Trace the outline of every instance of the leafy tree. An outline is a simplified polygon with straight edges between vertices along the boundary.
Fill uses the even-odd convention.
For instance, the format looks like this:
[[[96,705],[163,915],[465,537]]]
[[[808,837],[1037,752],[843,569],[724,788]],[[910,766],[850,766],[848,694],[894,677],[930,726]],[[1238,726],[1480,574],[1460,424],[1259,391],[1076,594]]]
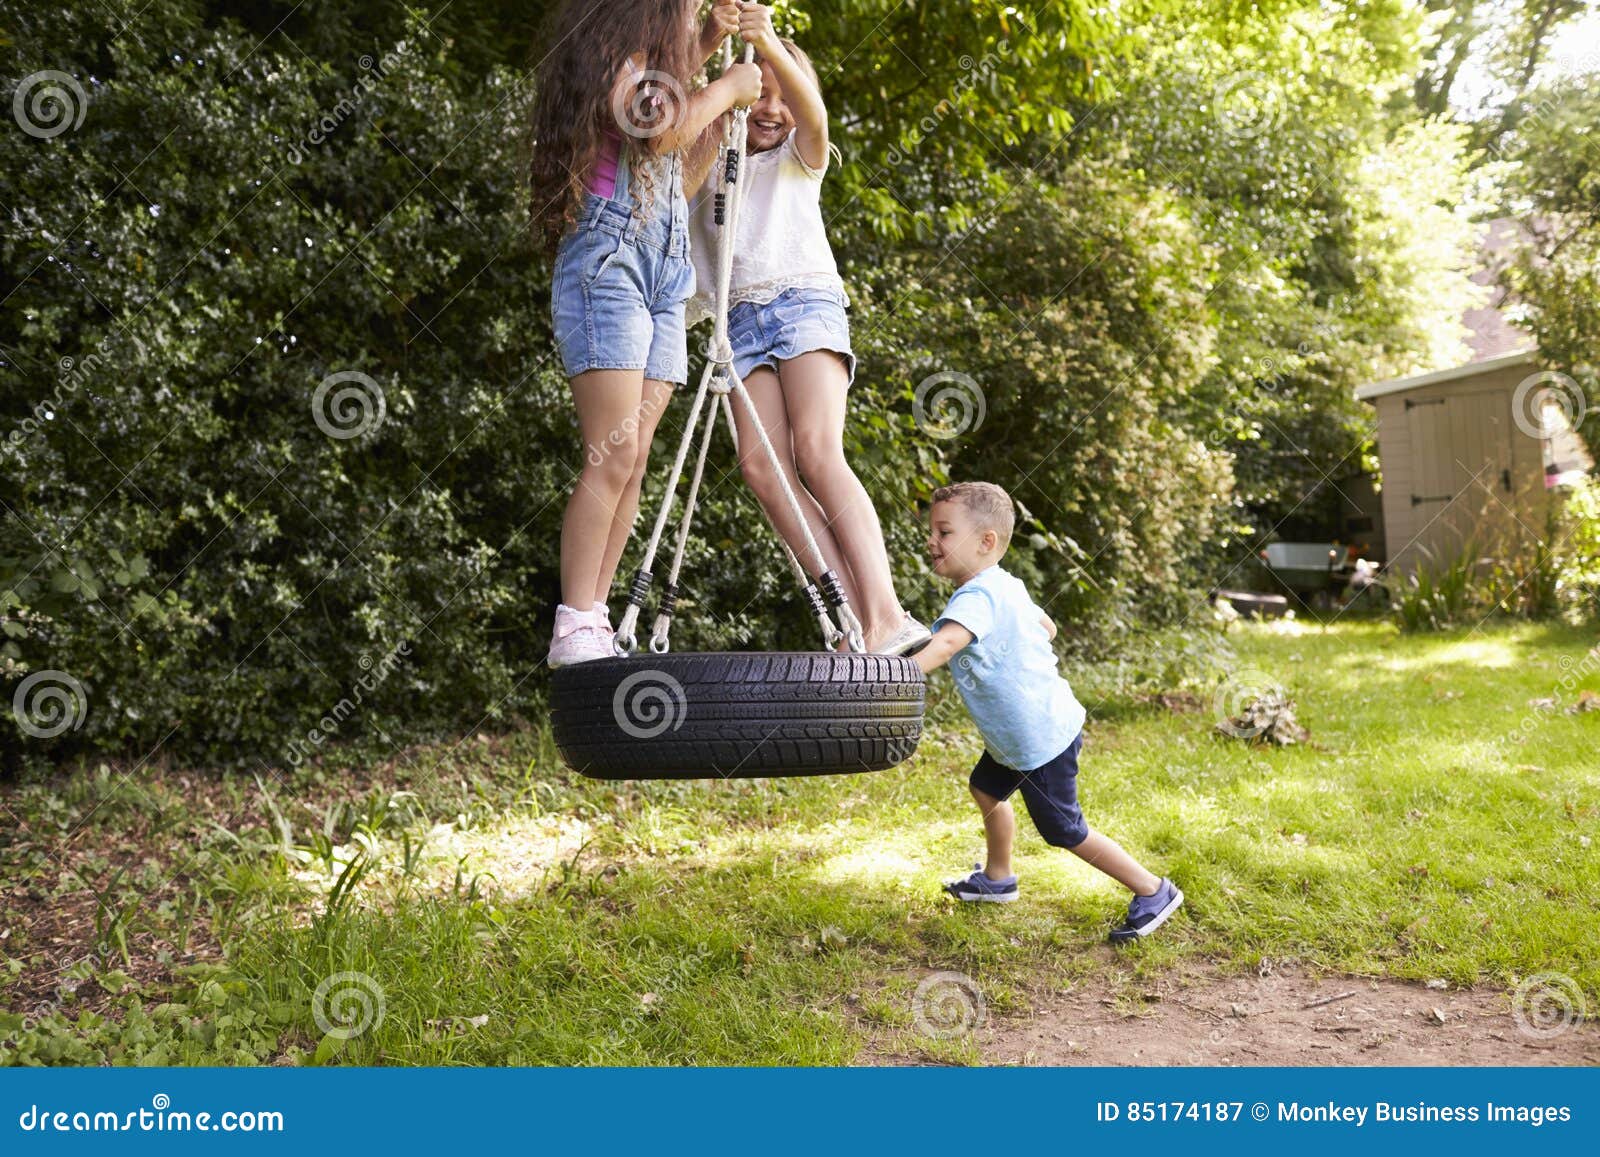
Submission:
[[[1533,240],[1518,255],[1506,278],[1548,367],[1568,375],[1572,385],[1564,388],[1563,405],[1575,419],[1592,457],[1600,458],[1600,372],[1595,351],[1600,348],[1600,165],[1596,159],[1592,128],[1600,117],[1600,94],[1588,85],[1573,82],[1539,91],[1530,115],[1520,124],[1510,187]]]

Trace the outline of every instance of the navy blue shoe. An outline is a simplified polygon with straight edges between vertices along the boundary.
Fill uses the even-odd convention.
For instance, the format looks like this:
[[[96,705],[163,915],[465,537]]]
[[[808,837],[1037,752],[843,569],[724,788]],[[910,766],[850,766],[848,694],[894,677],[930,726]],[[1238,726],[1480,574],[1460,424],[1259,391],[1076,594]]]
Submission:
[[[1156,892],[1149,896],[1135,896],[1129,904],[1127,915],[1123,922],[1109,933],[1109,937],[1112,943],[1126,943],[1147,936],[1164,923],[1183,903],[1183,894],[1169,879],[1163,878]]]
[[[1000,880],[991,880],[984,874],[981,865],[975,865],[975,870],[966,878],[947,882],[943,890],[963,902],[1009,903],[1017,900],[1019,895],[1017,877],[1013,875]]]

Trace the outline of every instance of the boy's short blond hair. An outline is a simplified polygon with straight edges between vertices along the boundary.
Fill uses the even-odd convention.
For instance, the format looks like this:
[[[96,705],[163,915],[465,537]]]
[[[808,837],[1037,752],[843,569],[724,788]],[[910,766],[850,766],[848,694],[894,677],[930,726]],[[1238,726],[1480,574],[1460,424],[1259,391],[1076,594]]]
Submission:
[[[933,503],[954,502],[966,509],[979,530],[992,530],[997,534],[999,554],[1004,554],[1010,543],[1015,527],[1015,507],[1012,498],[1001,486],[987,482],[960,482],[937,488],[933,494]]]

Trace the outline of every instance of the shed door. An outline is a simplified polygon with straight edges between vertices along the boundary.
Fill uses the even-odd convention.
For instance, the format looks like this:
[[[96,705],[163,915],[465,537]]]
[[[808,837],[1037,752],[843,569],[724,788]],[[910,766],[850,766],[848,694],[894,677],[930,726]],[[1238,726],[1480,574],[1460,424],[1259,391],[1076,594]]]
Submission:
[[[1511,510],[1511,475],[1510,400],[1507,391],[1479,392],[1433,398],[1409,399],[1405,403],[1413,457],[1412,550],[1425,549],[1424,564],[1452,562],[1470,536],[1482,547]]]

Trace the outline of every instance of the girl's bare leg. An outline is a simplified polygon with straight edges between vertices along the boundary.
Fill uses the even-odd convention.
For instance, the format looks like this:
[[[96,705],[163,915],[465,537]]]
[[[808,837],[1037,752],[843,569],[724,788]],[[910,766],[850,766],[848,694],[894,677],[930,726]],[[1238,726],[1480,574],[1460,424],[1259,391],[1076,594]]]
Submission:
[[[768,368],[755,369],[744,382],[779,460],[780,466],[794,491],[827,567],[837,574],[852,605],[857,605],[858,593],[821,508],[800,481],[796,468],[792,439],[783,392],[777,375]],[[733,398],[733,410],[738,432],[740,467],[743,477],[804,569],[816,577],[801,528],[783,494],[778,479],[740,400]]]
[[[851,596],[859,610],[869,651],[899,629],[904,613],[895,593],[881,525],[873,503],[844,456],[843,439],[848,383],[848,372],[838,353],[819,349],[781,363],[780,374],[799,474],[823,511],[859,592]]]
[[[640,454],[639,415],[645,390],[642,370],[591,370],[569,380],[583,440],[583,462],[565,512],[561,536],[561,580],[563,604],[587,612],[595,601],[611,535],[620,513],[631,522],[632,510],[624,510],[624,500]]]
[[[618,565],[633,529],[651,444],[673,393],[672,383],[646,378],[643,382],[642,400],[635,419],[629,424],[635,433],[632,470],[616,507],[602,559],[592,602],[607,603]],[[626,460],[629,453],[625,448],[608,444],[598,452],[613,453]],[[586,453],[593,454],[596,448],[586,445]]]

